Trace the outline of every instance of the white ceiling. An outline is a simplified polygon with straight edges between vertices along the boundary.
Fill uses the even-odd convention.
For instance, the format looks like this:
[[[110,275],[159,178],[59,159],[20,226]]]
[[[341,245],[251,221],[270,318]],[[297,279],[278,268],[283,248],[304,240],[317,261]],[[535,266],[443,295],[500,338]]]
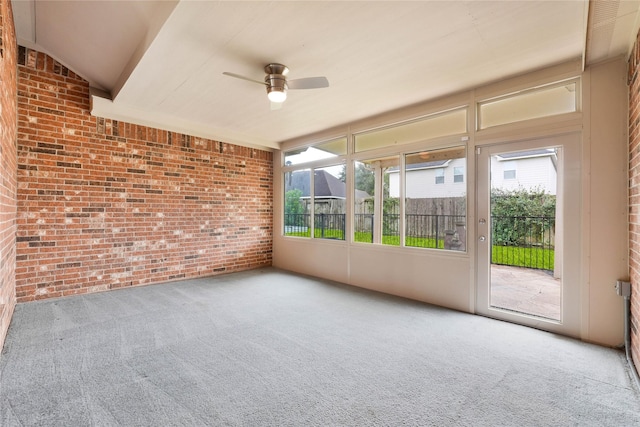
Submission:
[[[94,98],[93,110],[101,116],[138,123],[244,145],[277,148],[279,142],[413,104],[575,58],[591,63],[628,53],[638,27],[639,1],[568,1],[325,1],[60,1],[12,0],[19,44],[43,51],[88,80],[91,86],[105,91],[104,98]],[[264,86],[222,75],[225,70],[259,80],[264,78],[263,66],[270,62],[281,62],[290,68],[289,78],[327,76],[330,88],[290,92],[281,110],[271,111]]]

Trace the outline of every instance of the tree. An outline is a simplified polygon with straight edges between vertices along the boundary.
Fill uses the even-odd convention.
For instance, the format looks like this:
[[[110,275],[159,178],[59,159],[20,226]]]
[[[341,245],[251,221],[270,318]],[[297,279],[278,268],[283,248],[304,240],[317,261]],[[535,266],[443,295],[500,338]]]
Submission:
[[[302,191],[299,189],[293,189],[285,192],[285,225],[300,225],[300,221],[302,221],[298,215],[303,214],[304,212],[304,206],[300,199],[302,195]]]
[[[356,162],[355,171],[355,189],[363,191],[372,196],[374,195],[375,187],[375,175],[373,170],[366,166],[366,164],[360,162]],[[338,178],[343,182],[346,182],[346,165],[344,165],[342,169]]]

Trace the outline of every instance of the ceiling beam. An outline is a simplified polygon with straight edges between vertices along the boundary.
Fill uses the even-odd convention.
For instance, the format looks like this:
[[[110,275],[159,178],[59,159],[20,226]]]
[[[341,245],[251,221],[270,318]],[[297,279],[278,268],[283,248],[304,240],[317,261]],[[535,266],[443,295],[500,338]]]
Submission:
[[[150,112],[125,105],[121,103],[117,104],[110,100],[105,92],[92,89],[90,96],[90,111],[93,116],[105,118],[180,133],[222,142],[264,150],[271,151],[279,149],[279,144],[265,140],[259,140],[248,135],[226,129],[221,129],[205,125],[201,122],[197,122],[180,119],[175,116]]]

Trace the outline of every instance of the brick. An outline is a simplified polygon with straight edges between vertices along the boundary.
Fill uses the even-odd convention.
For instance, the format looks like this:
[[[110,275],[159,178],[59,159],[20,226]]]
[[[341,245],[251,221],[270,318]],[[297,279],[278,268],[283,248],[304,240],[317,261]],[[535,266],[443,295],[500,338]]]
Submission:
[[[108,119],[89,116],[89,84],[44,54],[20,47],[20,63],[18,67],[17,166],[20,180],[15,192],[20,217],[15,221],[17,234],[15,298],[21,302],[199,277],[271,265],[272,232],[273,158],[269,152]]]

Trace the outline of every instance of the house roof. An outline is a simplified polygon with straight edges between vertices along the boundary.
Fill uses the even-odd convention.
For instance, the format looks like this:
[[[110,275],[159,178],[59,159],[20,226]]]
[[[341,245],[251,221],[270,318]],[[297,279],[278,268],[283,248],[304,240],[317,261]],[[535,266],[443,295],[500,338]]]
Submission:
[[[322,170],[316,170],[314,176],[315,198],[323,198],[346,199],[346,184],[326,171]],[[310,181],[308,171],[298,171],[286,174],[285,179],[285,192],[294,189],[298,189],[302,191],[301,197],[307,198],[310,197]],[[356,198],[365,198],[370,196],[365,192],[360,190],[356,190]]]
[[[425,162],[408,164],[407,163],[406,168],[407,171],[425,169],[429,169],[441,167],[446,167],[451,160],[438,160],[436,161]],[[392,167],[387,171],[390,173],[394,173],[399,171],[399,167]]]
[[[56,1],[12,0],[18,44],[46,53],[85,79],[96,89],[92,101],[94,115],[250,146],[279,149],[281,141],[302,136],[559,63],[575,60],[578,72],[583,65],[628,54],[637,29],[639,1],[613,1],[563,0],[411,2],[383,1],[343,2],[317,1],[296,2],[234,1]],[[282,108],[271,112],[264,85],[232,78],[221,74],[229,71],[261,82],[264,78],[263,67],[272,61],[288,65],[291,79],[325,75],[330,88],[291,92]]]
[[[511,160],[529,158],[533,157],[537,157],[550,156],[555,155],[555,150],[549,149],[538,149],[534,150],[521,151],[510,153],[504,153],[497,156],[504,160]]]

